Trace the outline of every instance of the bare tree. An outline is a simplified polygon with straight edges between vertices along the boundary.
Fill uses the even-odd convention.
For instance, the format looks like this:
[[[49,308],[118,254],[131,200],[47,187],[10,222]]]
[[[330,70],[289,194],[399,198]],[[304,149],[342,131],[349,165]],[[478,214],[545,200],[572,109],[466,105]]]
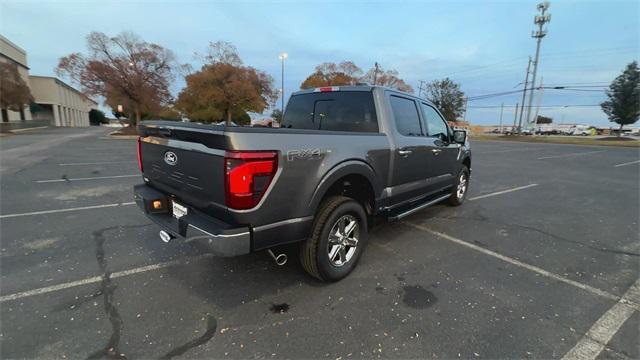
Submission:
[[[362,70],[350,61],[344,61],[338,64],[326,62],[316,66],[314,73],[306,78],[301,85],[302,89],[328,86],[355,85],[358,81],[359,76],[362,74]]]
[[[222,63],[237,66],[242,66],[243,64],[236,47],[232,43],[223,41],[218,41],[214,42],[209,42],[208,48],[204,54],[195,53],[194,57],[206,64]]]
[[[379,66],[375,66],[369,70],[360,80],[374,85],[386,86],[391,88],[410,93],[413,93],[413,88],[403,80],[399,76],[399,71],[392,69],[386,71]]]

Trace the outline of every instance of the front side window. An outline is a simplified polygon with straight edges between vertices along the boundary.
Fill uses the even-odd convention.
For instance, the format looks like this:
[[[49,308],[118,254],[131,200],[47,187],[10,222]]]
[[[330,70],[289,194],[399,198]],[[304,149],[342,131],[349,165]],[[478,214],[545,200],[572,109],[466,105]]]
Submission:
[[[420,123],[420,119],[418,114],[418,110],[414,101],[413,100],[397,96],[391,96],[390,99],[391,107],[396,124],[397,129],[399,133],[405,136],[421,136],[423,135]]]
[[[421,103],[422,108],[424,117],[426,121],[427,135],[430,137],[437,137],[443,141],[447,141],[449,136],[448,129],[446,123],[435,109],[425,103]]]

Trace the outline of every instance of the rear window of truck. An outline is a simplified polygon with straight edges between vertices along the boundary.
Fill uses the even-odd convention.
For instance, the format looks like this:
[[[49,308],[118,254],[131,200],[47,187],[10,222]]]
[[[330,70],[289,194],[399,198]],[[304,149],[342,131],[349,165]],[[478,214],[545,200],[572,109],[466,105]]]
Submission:
[[[355,132],[378,132],[378,125],[372,93],[361,91],[336,91],[332,92],[300,94],[292,96],[288,103],[283,120],[282,127],[296,129],[308,129]]]

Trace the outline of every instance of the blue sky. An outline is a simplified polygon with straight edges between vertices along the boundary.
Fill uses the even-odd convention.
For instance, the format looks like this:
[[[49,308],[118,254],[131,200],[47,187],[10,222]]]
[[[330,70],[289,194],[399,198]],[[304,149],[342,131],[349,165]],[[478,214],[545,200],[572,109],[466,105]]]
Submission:
[[[193,62],[192,53],[204,51],[209,41],[226,40],[236,45],[245,63],[270,73],[280,83],[279,52],[286,51],[289,55],[286,64],[285,86],[287,95],[297,88],[318,63],[351,60],[366,71],[376,60],[385,68],[393,68],[418,91],[418,80],[432,80],[448,76],[459,82],[467,95],[472,96],[512,90],[523,80],[528,56],[535,53],[535,41],[531,37],[537,1],[397,1],[298,1],[294,2],[194,1],[108,1],[90,2],[68,1],[16,1],[0,0],[0,33],[27,50],[32,75],[51,75],[59,57],[86,49],[85,36],[93,30],[113,35],[123,31],[133,31],[147,41],[157,43],[174,51],[182,63]],[[546,84],[608,84],[630,62],[640,57],[640,1],[552,1],[549,11],[552,15],[547,37],[543,39],[539,72]],[[604,98],[604,92],[547,90],[542,97],[540,114],[554,117],[556,122],[609,125],[605,115],[597,106],[559,107],[552,106],[599,104]],[[501,110],[493,106],[505,103],[504,123],[513,121],[513,107],[521,98],[518,94],[470,102],[467,119],[476,124],[496,124]],[[174,87],[176,94],[184,82],[178,81]]]

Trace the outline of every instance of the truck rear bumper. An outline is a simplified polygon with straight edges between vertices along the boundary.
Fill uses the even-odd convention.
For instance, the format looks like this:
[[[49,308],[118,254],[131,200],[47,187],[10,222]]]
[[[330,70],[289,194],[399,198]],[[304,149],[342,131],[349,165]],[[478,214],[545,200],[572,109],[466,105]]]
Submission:
[[[173,236],[186,242],[190,242],[205,251],[221,256],[235,256],[251,253],[251,233],[249,227],[235,227],[205,214],[197,210],[187,206],[188,210],[186,215],[177,218],[173,216],[171,200],[167,195],[145,184],[134,185],[134,198],[137,204],[147,217],[156,223],[164,230]],[[153,209],[153,201],[161,201],[163,206],[159,209]]]

